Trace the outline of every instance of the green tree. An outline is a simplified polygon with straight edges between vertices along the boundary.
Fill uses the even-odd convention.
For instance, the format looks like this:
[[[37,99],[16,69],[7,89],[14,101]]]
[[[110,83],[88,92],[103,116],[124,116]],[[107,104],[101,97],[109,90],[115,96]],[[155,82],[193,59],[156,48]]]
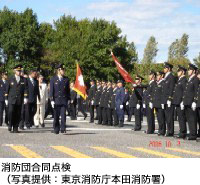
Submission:
[[[196,66],[198,66],[199,69],[200,67],[200,51],[198,55],[196,58],[193,59],[193,60]]]

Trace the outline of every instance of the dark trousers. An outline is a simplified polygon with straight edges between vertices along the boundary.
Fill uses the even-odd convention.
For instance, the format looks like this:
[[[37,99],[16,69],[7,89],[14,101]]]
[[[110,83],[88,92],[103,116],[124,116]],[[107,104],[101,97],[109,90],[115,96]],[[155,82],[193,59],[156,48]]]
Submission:
[[[8,107],[8,112],[9,128],[12,129],[14,130],[12,131],[17,131],[18,129],[19,124],[21,116],[21,109],[22,105],[13,104],[9,104]]]
[[[149,134],[153,134],[155,130],[155,119],[154,112],[154,108],[152,109],[147,105],[146,109],[147,123],[148,127],[147,132]]]
[[[34,124],[34,115],[36,114],[37,110],[37,104],[35,103],[27,103],[25,106],[25,119],[26,125],[28,128],[33,126]]]
[[[8,110],[6,106],[5,107],[5,103],[6,102],[2,101],[0,103],[0,126],[2,126],[3,122],[3,114],[5,110],[5,123],[8,124]]]
[[[190,106],[185,106],[185,113],[188,124],[189,130],[190,132],[189,137],[196,138],[197,136],[197,113],[196,109],[194,112]]]
[[[96,115],[95,120],[98,120],[99,116],[99,105],[97,105],[95,106],[96,110]]]
[[[140,130],[142,126],[141,125],[141,108],[139,109],[134,108],[136,107],[130,107],[130,112],[128,120],[131,121],[132,116],[134,113],[135,117],[135,129]]]
[[[104,113],[106,117],[105,122],[105,123],[109,125],[113,125],[112,115],[111,108],[105,108]]]
[[[180,106],[177,106],[176,109],[178,119],[179,125],[179,135],[182,136],[186,136],[187,132],[186,119],[185,110],[181,110]]]
[[[165,114],[165,119],[167,127],[167,134],[174,135],[174,105],[171,105],[171,107],[168,107],[166,104],[165,108],[165,112],[164,110]]]
[[[111,109],[111,113],[113,122],[113,125],[116,126],[120,123],[119,122],[116,109]]]
[[[158,129],[158,133],[162,135],[165,135],[166,134],[166,130],[165,115],[164,110],[160,108],[155,108],[156,110],[157,117],[159,128]]]
[[[65,131],[66,127],[66,114],[67,106],[65,105],[55,105],[54,112],[54,120],[53,122],[54,132],[59,133],[60,129],[62,131]],[[61,117],[61,125],[60,122],[60,115]]]
[[[129,106],[128,105],[124,105],[124,114],[128,115],[129,117]]]
[[[104,108],[103,107],[99,107],[99,111],[98,124],[102,124],[103,120],[103,110]]]
[[[77,99],[78,103],[78,111],[80,111],[84,116],[85,118],[87,115],[85,112],[83,104],[83,100],[82,102],[80,98]]]
[[[124,122],[124,109],[121,109],[119,104],[118,106],[117,104],[116,109],[117,115],[120,127],[121,126],[123,126]]]
[[[27,105],[23,104],[21,110],[21,117],[19,125],[20,128],[23,128],[24,127],[25,117],[25,106]]]
[[[75,103],[71,103],[70,106],[70,115],[72,120],[75,119],[76,119],[76,104]]]
[[[104,107],[103,110],[102,114],[103,120],[103,125],[107,125],[108,123],[107,110],[108,109]]]
[[[90,121],[93,122],[94,122],[94,110],[95,106],[94,105],[90,105],[89,107],[90,117]]]

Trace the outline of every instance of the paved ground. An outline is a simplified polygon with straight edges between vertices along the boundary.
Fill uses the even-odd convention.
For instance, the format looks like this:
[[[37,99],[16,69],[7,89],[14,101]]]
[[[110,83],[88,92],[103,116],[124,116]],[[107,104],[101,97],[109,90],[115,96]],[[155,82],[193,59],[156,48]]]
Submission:
[[[178,157],[191,158],[200,157],[200,142],[192,141],[180,140],[172,138],[160,137],[156,135],[148,135],[143,133],[146,128],[146,118],[144,121],[142,131],[136,132],[131,130],[133,126],[134,122],[130,123],[125,122],[125,126],[122,128],[98,125],[89,123],[87,119],[86,121],[82,120],[76,121],[67,120],[67,133],[56,135],[52,133],[52,119],[49,118],[45,120],[46,126],[45,128],[26,130],[18,134],[8,133],[6,126],[0,127],[0,158],[20,158],[25,157],[32,158],[30,157],[59,158],[73,157],[78,158],[85,158],[89,157],[94,158],[130,158],[134,157],[141,158],[157,157],[158,158],[162,157],[169,158]],[[178,126],[176,122],[175,130],[178,134]]]

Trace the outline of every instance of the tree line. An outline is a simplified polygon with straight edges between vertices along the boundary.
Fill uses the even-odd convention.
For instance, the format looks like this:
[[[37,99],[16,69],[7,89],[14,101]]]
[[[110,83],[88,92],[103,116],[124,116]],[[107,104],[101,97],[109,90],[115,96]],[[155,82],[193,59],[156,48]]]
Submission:
[[[66,64],[66,74],[70,79],[75,80],[76,72],[76,61],[79,63],[82,69],[85,81],[87,82],[91,79],[108,80],[116,80],[121,78],[110,55],[110,50],[112,49],[114,53],[126,70],[134,77],[138,72],[147,79],[147,75],[150,70],[161,70],[164,60],[159,63],[156,60],[158,49],[158,44],[155,37],[151,36],[146,45],[143,58],[140,62],[138,58],[138,53],[134,42],[128,42],[126,36],[123,36],[121,30],[114,21],[110,22],[103,19],[98,19],[94,18],[93,20],[87,19],[78,20],[70,15],[63,15],[58,20],[54,20],[53,24],[43,22],[39,23],[36,13],[33,12],[33,10],[28,8],[22,12],[18,12],[4,7],[0,12],[0,70],[2,71],[7,70],[10,74],[13,66],[19,63],[24,65],[26,72],[33,68],[40,70],[48,79],[54,72],[55,66],[60,63]],[[180,39],[176,39],[169,47],[168,56],[168,61],[176,66],[179,64],[186,65],[190,62],[187,57],[189,36],[184,34]],[[193,61],[200,67],[200,53]]]

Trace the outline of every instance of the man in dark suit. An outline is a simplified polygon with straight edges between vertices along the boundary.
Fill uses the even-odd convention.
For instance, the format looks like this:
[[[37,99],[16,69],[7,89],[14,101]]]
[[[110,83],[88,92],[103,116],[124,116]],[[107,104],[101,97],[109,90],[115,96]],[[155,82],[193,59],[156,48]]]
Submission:
[[[162,104],[161,105],[163,109],[164,107],[165,113],[165,119],[167,126],[167,132],[165,136],[168,137],[173,137],[174,135],[174,105],[172,105],[172,101],[175,84],[176,81],[175,78],[172,73],[173,65],[167,62],[165,62],[164,69],[165,76],[163,86],[162,100]]]
[[[35,70],[31,70],[29,74],[29,78],[27,78],[28,90],[28,102],[26,106],[25,107],[25,121],[27,129],[30,129],[34,124],[34,117],[36,113],[37,109],[37,96],[40,102],[39,84],[37,79],[37,71]]]
[[[7,82],[7,73],[5,72],[1,74],[2,78],[0,81],[0,126],[2,126],[3,122],[3,114],[5,110],[5,122],[7,126],[8,124],[8,118],[7,107],[5,105],[5,94]]]
[[[126,89],[125,87],[125,91],[124,104],[124,109],[125,115],[126,113],[129,117],[129,106],[130,94],[127,87]]]
[[[8,112],[9,124],[8,129],[10,132],[17,133],[19,132],[18,129],[19,124],[21,115],[21,108],[23,103],[27,105],[28,99],[27,100],[28,94],[28,86],[26,80],[22,77],[20,76],[22,67],[22,65],[17,65],[14,67],[14,71],[15,75],[9,78],[6,88],[5,97],[5,103],[7,107],[8,105]]]
[[[94,103],[96,91],[97,90],[96,85],[94,80],[91,80],[90,84],[91,86],[88,93],[88,101],[89,105],[90,117],[90,123],[94,123],[94,111],[95,107]]]
[[[155,107],[158,123],[159,126],[158,131],[158,136],[165,136],[166,132],[166,124],[165,120],[164,107],[161,106],[162,102],[163,87],[164,83],[164,72],[160,71],[158,71],[156,77],[156,86],[155,86],[152,98],[152,102],[154,109]]]
[[[59,134],[59,132],[64,133],[66,132],[66,112],[68,104],[68,103],[70,100],[70,88],[69,79],[63,75],[65,74],[64,65],[62,64],[60,64],[56,66],[57,71],[57,75],[51,78],[50,83],[50,94],[51,104],[54,109],[54,123],[53,121],[54,132],[55,134]],[[60,125],[59,118],[61,115],[61,123]]]
[[[200,137],[200,86],[199,86],[197,94],[197,121],[199,126],[198,129],[197,137]],[[200,82],[200,70],[198,70],[197,75],[197,76]]]
[[[178,77],[178,80],[175,86],[173,95],[172,104],[173,104],[175,109],[176,109],[179,123],[179,133],[177,137],[178,138],[185,138],[187,133],[186,120],[184,107],[183,102],[183,94],[185,90],[187,82],[187,79],[185,75],[187,70],[182,66],[180,66],[179,64],[177,73]]]
[[[197,105],[197,96],[199,84],[199,80],[196,76],[197,67],[195,65],[191,64],[189,64],[188,73],[189,78],[183,95],[183,104],[185,109],[186,117],[188,123],[189,129],[189,136],[186,137],[187,140],[196,140],[197,136],[197,109],[196,111]]]
[[[132,88],[132,95],[131,93],[129,104],[130,108],[130,112],[128,120],[130,123],[131,121],[132,116],[134,113],[135,117],[135,126],[133,130],[136,131],[140,131],[142,127],[141,122],[142,114],[141,110],[142,106],[143,93],[143,89],[141,85],[141,83],[144,78],[138,75],[137,75],[135,79],[135,83]]]
[[[125,91],[123,86],[123,82],[120,80],[118,80],[117,85],[118,89],[117,87],[115,101],[117,115],[119,122],[119,127],[123,127],[124,125],[124,109],[123,105],[124,103]]]
[[[74,88],[74,83],[73,81],[70,85],[70,98],[71,96],[70,105],[70,110],[71,120],[76,120],[77,119],[76,116],[76,112],[77,98],[77,94],[75,90],[74,92],[73,86]]]
[[[148,128],[146,132],[144,133],[150,134],[154,134],[155,128],[155,121],[154,110],[152,100],[153,93],[156,85],[156,73],[153,71],[151,71],[149,75],[149,86],[148,84],[147,89],[145,93],[143,104],[143,108],[146,108],[146,112]]]
[[[111,104],[111,99],[113,90],[112,85],[112,83],[110,82],[108,82],[107,89],[105,97],[105,115],[106,119],[105,120],[105,124],[109,126],[112,126],[112,119]]]

